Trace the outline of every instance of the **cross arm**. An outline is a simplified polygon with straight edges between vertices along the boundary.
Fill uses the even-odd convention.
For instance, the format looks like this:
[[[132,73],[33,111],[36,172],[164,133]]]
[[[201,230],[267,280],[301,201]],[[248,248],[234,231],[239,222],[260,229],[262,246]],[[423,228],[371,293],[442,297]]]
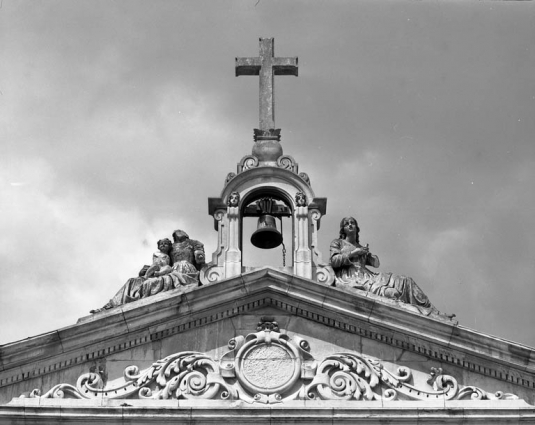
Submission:
[[[236,76],[245,75],[259,75],[261,67],[261,61],[260,57],[238,58],[238,56],[235,60],[235,68]]]
[[[287,57],[285,58],[273,58],[273,69],[275,75],[291,75],[298,76],[298,57]]]

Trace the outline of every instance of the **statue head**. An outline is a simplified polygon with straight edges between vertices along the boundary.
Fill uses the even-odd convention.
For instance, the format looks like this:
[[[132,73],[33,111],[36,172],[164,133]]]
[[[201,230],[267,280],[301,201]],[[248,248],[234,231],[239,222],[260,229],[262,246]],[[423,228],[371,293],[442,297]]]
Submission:
[[[359,234],[360,230],[358,226],[358,224],[355,218],[351,217],[345,217],[341,220],[340,224],[339,235],[340,239],[346,239],[346,234],[344,228],[348,222],[353,222],[356,228],[356,232],[357,244],[359,241]]]
[[[189,239],[189,237],[187,233],[182,230],[175,230],[172,235],[175,243],[182,242],[188,239]]]
[[[163,253],[168,254],[171,249],[172,243],[168,238],[164,238],[164,239],[158,241],[157,244],[158,249]]]
[[[297,192],[295,196],[296,205],[299,207],[306,206],[306,195],[302,192]]]
[[[227,204],[228,204],[229,207],[237,207],[239,203],[240,197],[240,196],[239,192],[235,192],[237,191],[230,193]]]

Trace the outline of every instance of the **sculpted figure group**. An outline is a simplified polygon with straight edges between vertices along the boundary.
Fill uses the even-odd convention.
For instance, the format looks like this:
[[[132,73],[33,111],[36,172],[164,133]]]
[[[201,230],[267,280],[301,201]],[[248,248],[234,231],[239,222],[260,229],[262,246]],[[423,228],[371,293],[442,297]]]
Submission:
[[[372,293],[384,297],[397,300],[409,304],[437,311],[423,291],[419,287],[412,278],[388,272],[381,272],[377,273],[370,270],[366,266],[379,267],[379,258],[370,252],[368,246],[361,246],[359,240],[359,228],[356,220],[352,217],[347,217],[341,220],[339,237],[331,242],[330,249],[330,261],[335,273],[335,283],[341,285],[347,285],[352,288]]]
[[[153,254],[153,264],[149,266],[144,266],[137,277],[129,279],[120,289],[111,300],[102,307],[91,311],[91,314],[154,295],[158,293],[193,284],[199,284],[199,272],[205,262],[204,246],[201,242],[190,239],[186,232],[177,229],[173,234],[173,243],[167,238],[157,241],[158,251]]]
[[[340,222],[339,237],[330,243],[330,263],[334,271],[336,285],[367,292],[438,312],[421,289],[412,278],[388,272],[373,272],[368,267],[379,267],[379,258],[370,252],[368,246],[361,246],[359,239],[359,228],[356,220],[352,217],[346,217]],[[149,266],[144,266],[137,277],[129,279],[120,289],[111,300],[102,307],[91,311],[95,313],[173,289],[199,283],[199,272],[205,263],[204,247],[202,243],[191,239],[183,230],[176,230],[173,234],[173,242],[166,238],[158,241],[158,251],[153,254],[153,263]],[[239,201],[239,194],[233,194],[229,200],[229,206],[237,205]]]

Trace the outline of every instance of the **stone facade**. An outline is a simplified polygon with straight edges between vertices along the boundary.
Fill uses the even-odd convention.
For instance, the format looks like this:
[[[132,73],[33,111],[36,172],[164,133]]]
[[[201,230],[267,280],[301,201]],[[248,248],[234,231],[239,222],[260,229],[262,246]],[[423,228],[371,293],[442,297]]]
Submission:
[[[535,352],[528,347],[477,333],[441,316],[427,317],[393,301],[349,292],[269,268],[264,268],[238,277],[179,293],[169,292],[80,319],[79,324],[47,334],[1,347],[0,423],[26,423],[62,420],[122,423],[123,416],[133,423],[150,423],[152,414],[174,420],[211,421],[221,413],[240,422],[300,418],[303,411],[310,422],[336,419],[341,421],[368,417],[371,423],[400,419],[433,423],[439,420],[469,423],[483,417],[487,423],[535,421]],[[139,397],[140,385],[127,394],[113,393],[129,382],[134,365],[137,374],[147,371],[170,356],[183,357],[185,352],[208,366],[199,374],[219,382],[220,388],[207,398],[203,398],[202,382],[188,379],[200,393],[195,395],[180,378],[168,399]],[[82,376],[93,376],[96,394],[74,398],[69,388],[83,388]],[[354,390],[355,386],[335,387],[345,382],[342,372],[359,377],[360,396]],[[338,370],[325,370],[325,362],[342,364],[340,354],[354,360]],[[181,373],[178,367],[178,375],[171,373],[159,389],[150,383],[155,394]],[[455,392],[445,393],[449,380],[440,376],[452,377],[457,386]],[[363,365],[361,371],[347,365]],[[195,372],[195,367],[185,367],[184,371]],[[331,384],[326,377],[336,375]],[[275,370],[271,361],[279,362]]]

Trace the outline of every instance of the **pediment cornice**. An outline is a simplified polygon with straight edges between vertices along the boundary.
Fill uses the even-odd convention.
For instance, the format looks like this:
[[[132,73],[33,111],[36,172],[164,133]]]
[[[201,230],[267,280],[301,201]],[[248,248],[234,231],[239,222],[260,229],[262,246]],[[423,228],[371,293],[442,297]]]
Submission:
[[[120,378],[106,384],[98,372],[85,373],[77,379],[76,384],[67,382],[58,384],[42,393],[40,389],[35,389],[29,394],[29,398],[46,399],[134,399],[220,400],[243,401],[249,404],[278,404],[298,400],[319,401],[323,400],[348,402],[408,400],[426,402],[430,400],[492,400],[499,401],[518,400],[519,396],[502,391],[490,392],[476,386],[459,384],[455,377],[445,374],[441,368],[433,368],[423,380],[420,371],[417,376],[410,368],[399,365],[387,365],[376,359],[357,352],[341,352],[330,354],[322,359],[315,357],[314,350],[306,339],[299,335],[281,334],[279,325],[272,317],[261,317],[254,332],[244,335],[237,335],[229,341],[226,352],[218,359],[204,353],[192,351],[182,351],[154,361],[146,370],[140,370],[135,364],[127,367]]]
[[[163,339],[190,329],[243,314],[250,314],[267,307],[352,334],[425,356],[438,361],[528,388],[535,389],[535,352],[531,348],[477,332],[461,326],[457,322],[438,315],[424,315],[396,302],[325,285],[267,267],[210,285],[171,291],[94,315],[81,318],[76,325],[0,347],[0,387],[26,379],[66,368],[73,364]]]

